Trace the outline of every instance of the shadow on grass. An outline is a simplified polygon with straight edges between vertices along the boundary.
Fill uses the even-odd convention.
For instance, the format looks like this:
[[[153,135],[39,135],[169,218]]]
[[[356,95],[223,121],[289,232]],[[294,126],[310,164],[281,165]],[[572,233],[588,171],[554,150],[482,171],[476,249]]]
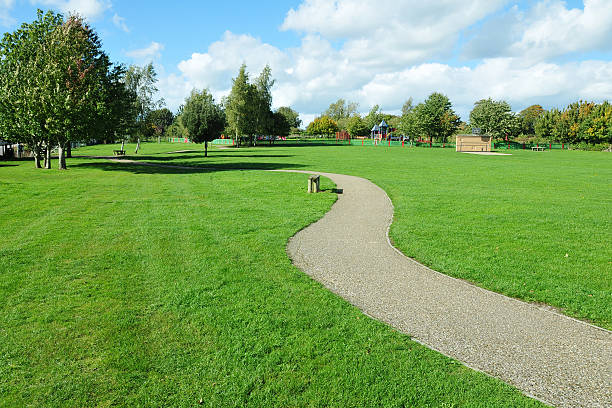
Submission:
[[[302,166],[291,163],[251,163],[247,162],[225,163],[217,163],[205,164],[198,166],[161,164],[141,162],[142,163],[126,162],[117,161],[115,162],[87,162],[70,165],[71,168],[79,168],[96,169],[104,171],[117,171],[130,172],[136,174],[180,174],[207,173],[227,171],[250,170],[274,170],[295,168]]]
[[[17,164],[6,164],[0,163],[0,167],[15,167],[20,165]]]

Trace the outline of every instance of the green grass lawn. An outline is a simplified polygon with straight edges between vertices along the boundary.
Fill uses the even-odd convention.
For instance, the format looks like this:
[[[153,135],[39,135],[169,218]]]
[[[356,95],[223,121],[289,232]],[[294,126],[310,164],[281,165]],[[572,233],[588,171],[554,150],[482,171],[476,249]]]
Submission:
[[[558,308],[569,315],[590,321],[612,330],[612,176],[612,157],[609,153],[552,150],[543,152],[511,150],[512,156],[483,156],[459,154],[450,149],[363,147],[358,146],[262,147],[251,149],[229,149],[214,151],[208,159],[199,153],[155,154],[163,151],[202,147],[193,145],[171,144],[164,145],[148,144],[140,160],[217,168],[282,168],[309,169],[350,174],[368,178],[386,190],[395,205],[395,219],[391,229],[391,237],[395,245],[407,255],[443,273],[471,281],[483,287],[528,301],[544,303]]]
[[[0,201],[2,205],[0,264],[0,406],[199,406],[246,406],[539,406],[512,388],[415,343],[381,323],[373,321],[292,266],[284,251],[286,240],[298,230],[322,216],[335,200],[330,181],[323,180],[324,194],[305,194],[306,175],[245,171],[199,171],[110,164],[102,160],[71,159],[68,172],[35,170],[30,162],[0,163]]]
[[[0,406],[195,406],[201,398],[203,406],[539,406],[510,387],[421,346],[383,324],[370,319],[292,266],[285,253],[286,240],[301,228],[321,217],[335,200],[330,181],[323,180],[324,194],[306,195],[306,175],[237,169],[313,169],[358,175],[373,180],[388,192],[397,208],[391,236],[403,252],[441,271],[504,293],[561,307],[568,313],[611,327],[610,207],[612,170],[609,154],[573,152],[516,152],[512,157],[477,157],[444,150],[343,147],[279,147],[215,150],[205,159],[201,152],[165,154],[169,150],[193,149],[194,145],[144,144],[139,157],[142,161],[208,168],[188,170],[111,163],[101,160],[71,158],[68,172],[34,170],[32,162],[0,162],[0,201],[2,208],[0,255]],[[115,146],[97,146],[75,150],[75,154],[109,155]]]

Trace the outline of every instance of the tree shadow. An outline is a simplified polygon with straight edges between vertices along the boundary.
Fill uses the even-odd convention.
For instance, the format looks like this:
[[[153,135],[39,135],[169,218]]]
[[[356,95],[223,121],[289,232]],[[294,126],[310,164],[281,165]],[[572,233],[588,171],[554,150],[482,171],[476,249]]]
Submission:
[[[225,163],[212,163],[200,166],[160,164],[143,162],[129,162],[120,160],[113,162],[106,161],[102,162],[86,162],[74,164],[69,167],[74,168],[79,168],[96,169],[104,171],[117,171],[130,172],[136,174],[185,174],[208,173],[228,171],[251,170],[274,170],[295,168],[301,165],[290,163],[251,163],[247,162]]]
[[[0,163],[0,167],[16,167],[20,165],[17,164],[6,164]]]

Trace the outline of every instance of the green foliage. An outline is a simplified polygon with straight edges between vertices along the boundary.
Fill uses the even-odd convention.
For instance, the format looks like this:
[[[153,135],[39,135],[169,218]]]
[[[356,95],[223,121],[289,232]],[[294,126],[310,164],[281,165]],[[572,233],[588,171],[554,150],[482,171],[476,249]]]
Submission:
[[[541,105],[532,105],[519,112],[518,116],[521,122],[521,130],[522,134],[527,135],[531,135],[535,134],[535,125],[539,117],[545,112]]]
[[[460,122],[459,118],[452,109],[452,105],[448,97],[439,93],[432,93],[425,102],[418,105],[414,110],[416,117],[416,121],[419,131],[430,138],[440,142],[445,142],[447,138],[454,134],[456,129]]]
[[[277,136],[281,137],[285,137],[289,135],[291,130],[291,124],[287,118],[287,116],[278,110],[273,113],[273,126],[271,134],[272,138]]]
[[[352,137],[359,136],[367,136],[370,134],[370,130],[363,119],[357,114],[355,114],[349,118],[347,122],[347,130]]]
[[[233,81],[232,89],[224,104],[227,119],[228,129],[228,133],[235,134],[236,145],[239,146],[243,135],[251,138],[256,134],[258,123],[257,116],[258,112],[257,91],[257,87],[249,82],[248,74],[246,71],[246,64],[243,64],[240,68],[238,75]]]
[[[413,140],[417,138],[420,134],[420,132],[417,115],[413,106],[413,99],[409,98],[404,104],[402,108],[402,114],[396,126],[401,133],[406,136]]]
[[[220,137],[225,126],[225,115],[221,107],[215,103],[211,94],[206,90],[199,91],[193,90],[190,96],[186,99],[181,117],[182,122],[187,130],[190,138],[194,143],[205,143],[205,156],[207,156],[207,143]]]
[[[112,68],[108,58],[102,50],[100,41],[94,30],[85,23],[81,17],[74,15],[64,21],[63,16],[52,12],[43,13],[39,10],[35,22],[25,23],[13,33],[6,33],[0,45],[0,133],[30,146],[34,152],[37,165],[43,144],[49,148],[53,144],[59,147],[59,169],[66,168],[64,150],[70,142],[92,138],[100,134],[108,136],[128,124],[123,120],[125,113],[119,113],[120,106],[125,100],[114,102],[113,98],[122,98],[127,96],[117,84],[122,74],[122,68]],[[119,120],[120,124],[104,124],[109,119]]]
[[[543,113],[536,121],[534,126],[536,135],[549,141],[555,141],[562,142],[579,146],[583,144],[589,144],[593,145],[602,144],[612,144],[612,106],[608,101],[598,104],[591,102],[580,101],[571,104],[562,111],[554,110]]]
[[[151,126],[147,126],[147,118],[152,111],[164,104],[163,100],[154,100],[155,96],[158,90],[156,86],[157,78],[157,74],[152,63],[150,63],[145,66],[141,67],[134,65],[130,66],[125,76],[124,81],[126,86],[130,93],[137,97],[133,100],[139,134],[138,136],[150,136],[152,132]]]
[[[324,135],[329,136],[335,134],[339,129],[338,124],[332,119],[328,116],[320,116],[322,117],[315,118],[308,126],[306,130],[308,134],[313,135]]]
[[[321,116],[327,116],[336,122],[340,130],[349,130],[347,129],[349,118],[357,114],[357,111],[359,104],[355,102],[347,102],[341,98],[333,103],[323,112]]]
[[[167,108],[152,110],[148,115],[146,119],[147,127],[149,127],[153,130],[154,134],[160,137],[164,134],[169,127],[173,124],[174,120],[174,116],[172,112]]]
[[[299,129],[302,123],[301,119],[299,119],[299,113],[291,108],[289,107],[281,107],[277,109],[277,112],[283,115],[286,119],[292,131],[300,130]]]
[[[475,103],[473,109],[470,114],[470,125],[473,127],[481,128],[483,133],[498,139],[502,139],[509,135],[513,135],[517,133],[519,123],[512,112],[510,105],[504,101],[494,101],[490,98],[480,100]]]

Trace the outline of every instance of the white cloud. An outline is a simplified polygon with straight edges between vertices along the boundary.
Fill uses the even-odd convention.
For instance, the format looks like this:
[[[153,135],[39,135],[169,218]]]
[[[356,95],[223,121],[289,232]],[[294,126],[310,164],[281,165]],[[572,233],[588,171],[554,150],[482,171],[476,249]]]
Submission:
[[[406,1],[388,0],[371,1],[357,0],[305,0],[298,8],[289,10],[281,29],[316,34],[320,34],[323,38],[343,41],[341,56],[350,59],[352,63],[373,67],[402,67],[408,64],[421,63],[432,57],[445,56],[451,52],[461,31],[503,6],[509,0],[476,0],[468,2],[460,2],[452,0],[433,0],[429,1],[415,0]]]
[[[111,8],[111,4],[109,0],[31,0],[32,4],[39,4],[59,9],[62,13],[75,13],[75,12],[88,19],[95,20],[103,15],[107,10]]]
[[[116,26],[122,30],[127,33],[131,32],[130,31],[125,22],[125,18],[121,17],[116,13],[115,13],[112,19],[114,25]]]
[[[164,45],[154,41],[147,47],[142,49],[138,49],[126,52],[125,54],[129,57],[139,60],[141,62],[150,62],[161,57],[161,52],[164,48]]]
[[[466,47],[466,56],[473,58],[500,56],[511,56],[527,58],[533,61],[539,61],[576,52],[586,52],[596,50],[612,50],[612,0],[584,0],[584,9],[567,8],[566,3],[560,0],[543,0],[528,10],[520,10],[516,7],[486,23],[476,36]]]
[[[548,58],[555,49],[565,53],[592,48],[580,41],[572,43],[567,36],[587,38],[580,28],[590,24],[588,31],[600,48],[611,46],[604,40],[607,27],[612,27],[612,18],[605,13],[608,7],[603,0],[586,0],[585,10],[569,10],[558,0],[546,0],[525,11],[513,6],[500,13],[499,9],[506,1],[478,2],[466,5],[451,0],[430,2],[408,2],[340,0],[332,2],[306,0],[301,6],[287,14],[283,28],[303,32],[301,42],[297,47],[282,50],[249,35],[226,32],[220,40],[209,45],[205,52],[197,52],[178,64],[178,73],[162,77],[159,87],[171,108],[177,108],[193,88],[209,88],[217,100],[228,94],[239,67],[244,62],[253,77],[268,63],[276,82],[272,90],[274,107],[289,105],[300,112],[305,124],[339,98],[358,102],[363,113],[376,103],[388,112],[399,111],[404,101],[412,96],[417,103],[433,92],[441,92],[449,96],[459,114],[466,120],[475,101],[488,97],[507,100],[516,111],[535,103],[548,107],[562,107],[580,98],[601,101],[612,96],[612,62],[559,60]],[[484,40],[473,50],[475,54],[496,52],[488,59],[472,61],[469,66],[433,61],[446,61],[441,56],[458,45],[458,38],[484,17],[485,22],[482,28],[472,32],[476,37],[489,35],[489,28],[511,28],[511,33],[495,37],[494,41]],[[547,21],[560,18],[573,34],[558,33],[565,43],[559,44],[552,39]],[[529,18],[522,26],[514,23],[528,14]],[[540,53],[546,57],[529,57]],[[488,17],[495,9],[497,14]]]

